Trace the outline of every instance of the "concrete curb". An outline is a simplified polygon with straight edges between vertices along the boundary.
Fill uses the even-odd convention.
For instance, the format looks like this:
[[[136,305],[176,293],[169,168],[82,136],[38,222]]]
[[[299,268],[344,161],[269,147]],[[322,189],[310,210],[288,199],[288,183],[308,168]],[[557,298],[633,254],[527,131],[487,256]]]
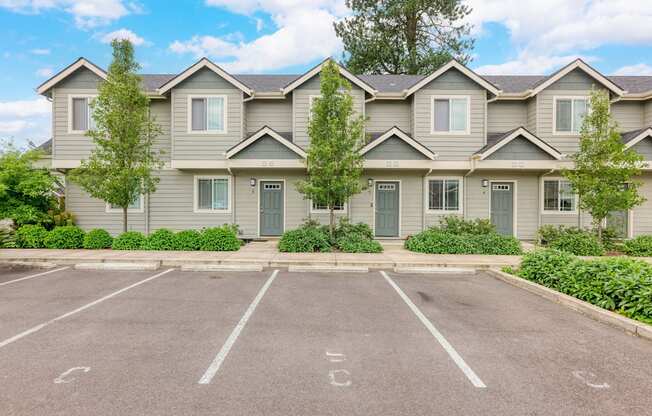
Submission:
[[[506,273],[496,269],[488,269],[486,272],[497,279],[535,294],[562,305],[577,312],[579,312],[597,321],[619,328],[630,334],[652,341],[652,327],[643,323],[604,309],[573,297],[519,277]]]
[[[153,271],[158,270],[160,266],[160,262],[145,262],[141,263],[131,262],[102,262],[100,263],[79,263],[74,265],[74,270],[104,270],[127,271]]]
[[[50,269],[58,266],[59,265],[53,262],[39,261],[8,261],[2,260],[0,263],[1,264],[7,265],[26,266],[38,268]]]
[[[366,273],[369,271],[368,267],[354,266],[336,266],[314,265],[295,265],[287,267],[289,272],[325,272],[348,273]]]

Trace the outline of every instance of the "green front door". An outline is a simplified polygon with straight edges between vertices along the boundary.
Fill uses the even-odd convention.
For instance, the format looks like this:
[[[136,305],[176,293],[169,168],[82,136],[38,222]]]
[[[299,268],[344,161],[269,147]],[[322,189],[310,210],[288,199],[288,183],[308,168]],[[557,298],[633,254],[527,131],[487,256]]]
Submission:
[[[399,182],[392,182],[386,181],[384,182],[376,182],[375,187],[375,235],[378,237],[399,237],[399,198],[400,186]]]
[[[513,225],[514,215],[513,209],[514,205],[514,183],[508,182],[493,182],[491,185],[491,221],[501,235],[514,235]]]
[[[283,181],[261,181],[260,186],[260,236],[278,236],[282,234],[284,230],[284,196]]]

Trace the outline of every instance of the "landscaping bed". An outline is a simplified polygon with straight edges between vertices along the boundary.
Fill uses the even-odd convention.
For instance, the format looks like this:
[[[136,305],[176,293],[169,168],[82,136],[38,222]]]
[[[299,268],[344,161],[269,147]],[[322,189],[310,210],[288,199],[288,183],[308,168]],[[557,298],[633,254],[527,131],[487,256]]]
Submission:
[[[284,252],[306,253],[309,252],[330,252],[337,251],[349,253],[379,253],[383,251],[381,244],[373,239],[373,233],[371,229],[368,225],[363,223],[351,224],[347,219],[343,218],[336,227],[332,237],[327,226],[323,226],[314,221],[306,221],[300,228],[285,232],[281,237],[278,245],[279,251]]]

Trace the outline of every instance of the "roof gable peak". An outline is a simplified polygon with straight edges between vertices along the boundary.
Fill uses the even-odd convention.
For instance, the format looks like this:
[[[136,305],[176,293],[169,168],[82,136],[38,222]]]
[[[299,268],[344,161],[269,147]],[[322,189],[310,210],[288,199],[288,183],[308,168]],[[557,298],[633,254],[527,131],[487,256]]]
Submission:
[[[163,94],[187,79],[200,70],[207,67],[209,69],[225,80],[248,95],[252,95],[253,90],[206,57],[202,57],[201,59],[164,84],[160,86],[157,90],[159,94]]]
[[[349,71],[330,57],[320,62],[320,63],[291,82],[281,89],[284,96],[306,82],[316,75],[320,73],[325,64],[330,61],[335,62],[339,69],[341,75],[348,79],[352,83],[359,87],[371,95],[376,95],[377,91],[372,87],[354,74]]]
[[[456,69],[457,70],[496,96],[501,93],[500,89],[490,82],[453,58],[452,60],[418,82],[405,91],[405,97],[409,96],[415,92],[422,88],[442,75],[452,69]]]
[[[578,58],[573,61],[552,74],[537,84],[530,92],[529,96],[533,96],[547,88],[574,70],[579,69],[597,81],[618,96],[624,95],[627,92],[614,82],[589,65],[580,58]]]

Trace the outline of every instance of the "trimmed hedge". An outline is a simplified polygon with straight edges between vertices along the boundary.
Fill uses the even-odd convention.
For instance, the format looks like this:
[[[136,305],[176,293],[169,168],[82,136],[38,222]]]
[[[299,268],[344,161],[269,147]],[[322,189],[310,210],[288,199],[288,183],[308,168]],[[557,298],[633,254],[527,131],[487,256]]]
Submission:
[[[123,233],[118,236],[113,240],[112,249],[115,250],[136,250],[143,249],[146,240],[145,236],[141,233],[136,231],[128,231]]]
[[[584,260],[558,250],[546,249],[524,254],[520,268],[514,273],[519,276],[604,308],[647,323],[652,323],[652,266],[646,262],[624,257],[613,257],[590,260]]]
[[[328,226],[321,226],[318,222],[311,220],[306,221],[303,226],[297,229],[288,231],[283,234],[278,245],[279,251],[284,252],[330,252],[334,249],[338,249],[343,252],[352,253],[378,253],[383,251],[382,245],[373,239],[373,233],[371,229],[367,224],[361,223],[353,224],[349,222],[347,218],[341,218],[337,226],[335,227],[332,240],[331,238]]]
[[[652,256],[652,235],[642,235],[633,239],[625,241],[622,246],[622,251],[626,254],[632,256],[638,256],[642,257],[647,256]]]
[[[76,226],[62,226],[56,227],[53,230],[49,231],[43,242],[46,248],[55,249],[78,249],[83,247],[85,233],[82,229]]]
[[[511,236],[504,236],[494,232],[486,234],[457,234],[436,228],[431,228],[409,238],[405,243],[405,248],[411,251],[432,254],[471,254],[494,255],[518,255],[522,253],[520,242],[515,238]]]
[[[93,229],[87,233],[84,237],[83,244],[83,248],[88,249],[106,249],[111,248],[113,241],[112,237],[106,230],[102,229]]]
[[[165,228],[162,228],[157,230],[148,236],[144,245],[143,248],[147,250],[175,250],[177,245],[175,233],[170,230]]]
[[[237,227],[227,224],[220,227],[207,228],[202,230],[199,240],[200,244],[200,250],[205,251],[238,251],[242,243],[237,237]]]
[[[195,230],[184,230],[176,233],[175,238],[175,250],[186,251],[196,251],[200,249],[201,245],[201,240],[200,242],[201,235],[199,231]]]
[[[281,237],[278,245],[279,251],[284,252],[331,252],[332,248],[328,234],[323,227],[319,227],[311,224],[307,224],[297,229],[286,231]]]
[[[16,242],[18,247],[23,248],[44,248],[45,246],[44,242],[46,235],[47,237],[48,231],[41,225],[36,225],[28,224],[20,227],[16,232]]]
[[[337,239],[337,246],[342,252],[351,253],[379,253],[383,251],[383,247],[378,241],[368,238],[366,234],[356,232],[344,235]]]

